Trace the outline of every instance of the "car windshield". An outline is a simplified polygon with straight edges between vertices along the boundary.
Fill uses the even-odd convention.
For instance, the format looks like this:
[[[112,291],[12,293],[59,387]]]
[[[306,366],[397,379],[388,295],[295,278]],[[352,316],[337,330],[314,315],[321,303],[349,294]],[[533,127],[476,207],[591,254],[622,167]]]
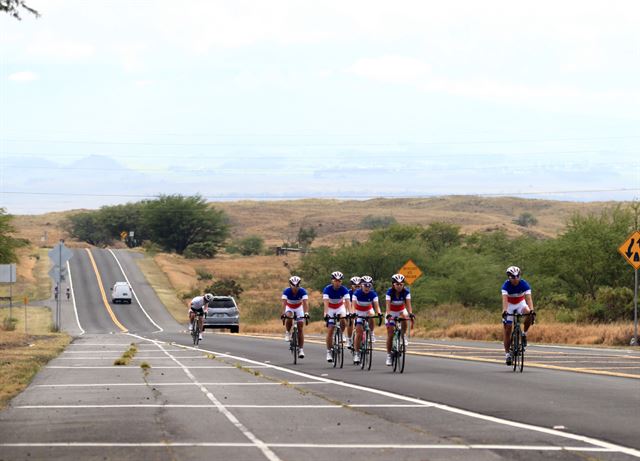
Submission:
[[[230,299],[214,299],[208,304],[209,308],[231,308],[235,307],[235,306],[234,302]]]

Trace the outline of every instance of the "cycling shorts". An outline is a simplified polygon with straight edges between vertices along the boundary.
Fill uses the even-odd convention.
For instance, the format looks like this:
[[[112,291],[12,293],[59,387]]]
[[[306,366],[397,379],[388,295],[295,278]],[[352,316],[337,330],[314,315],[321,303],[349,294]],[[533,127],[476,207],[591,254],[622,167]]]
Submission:
[[[201,306],[201,308],[194,308],[193,305],[190,309],[190,311],[194,312],[197,316],[204,316],[205,314],[204,310]]]
[[[298,317],[297,322],[299,323],[303,323],[304,321],[304,308],[301,306],[296,308],[292,308],[288,306],[285,309],[285,316],[289,317],[293,317],[293,313],[294,314]],[[291,316],[287,314],[292,313]]]
[[[373,307],[368,310],[369,311],[364,311],[356,310],[355,312],[357,315],[355,322],[356,325],[362,325],[363,321],[363,318],[369,316],[374,316],[375,314]]]
[[[334,315],[339,315],[343,317],[347,315],[346,307],[343,304],[341,307],[337,308],[328,308],[327,313],[328,316],[331,317]],[[329,319],[329,324],[333,325],[333,319]]]
[[[528,309],[527,303],[523,300],[516,304],[507,303],[507,313],[512,314],[516,313],[521,314],[525,313]],[[503,320],[503,324],[508,325],[513,324],[513,315],[509,315]]]
[[[406,308],[400,311],[389,311],[388,313],[392,318],[387,320],[386,325],[392,327],[396,324],[394,320],[399,317],[401,317],[408,318],[409,316],[407,309]]]

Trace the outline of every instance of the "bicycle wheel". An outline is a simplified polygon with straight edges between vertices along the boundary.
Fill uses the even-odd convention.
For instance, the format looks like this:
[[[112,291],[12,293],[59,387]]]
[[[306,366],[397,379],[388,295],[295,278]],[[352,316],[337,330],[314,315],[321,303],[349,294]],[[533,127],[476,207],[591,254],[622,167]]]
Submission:
[[[337,364],[339,352],[339,343],[340,337],[339,333],[339,329],[336,325],[336,327],[334,327],[333,338],[333,345],[331,350],[333,362],[333,368],[337,367]]]
[[[511,338],[511,345],[512,367],[515,373],[518,363],[520,350],[520,341],[519,332],[514,328]]]
[[[401,329],[399,333],[398,346],[398,366],[400,373],[403,373],[405,365],[406,349],[404,338],[404,333]]]
[[[392,340],[392,347],[391,351],[392,365],[393,372],[396,372],[398,365],[398,336],[397,331],[395,331]]]
[[[291,351],[293,355],[293,363],[297,365],[298,353],[298,331],[296,326],[295,325],[292,329],[291,343],[290,344]]]
[[[369,370],[371,369],[372,361],[373,350],[372,341],[372,336],[371,331],[367,331],[367,356],[368,354],[367,361],[367,369]]]
[[[343,338],[342,329],[338,327],[338,335],[337,333],[338,341],[338,347],[336,357],[334,360],[334,367],[336,363],[339,359],[339,367],[343,369],[344,353],[344,349]]]
[[[370,333],[369,332],[365,330],[361,339],[360,354],[360,366],[363,370],[366,364],[367,356],[367,349],[368,345],[367,338]]]
[[[195,324],[193,329],[192,332],[193,344],[197,346],[199,342],[199,333],[197,324]]]
[[[524,365],[524,356],[525,348],[524,350],[522,339],[520,339],[519,346],[519,355],[518,353],[519,359],[519,370],[522,374],[523,371]]]

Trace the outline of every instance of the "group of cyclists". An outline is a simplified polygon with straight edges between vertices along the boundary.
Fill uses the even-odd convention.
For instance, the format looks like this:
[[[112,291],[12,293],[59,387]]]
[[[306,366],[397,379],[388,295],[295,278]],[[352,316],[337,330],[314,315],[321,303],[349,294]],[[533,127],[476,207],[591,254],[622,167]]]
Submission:
[[[359,353],[364,321],[368,322],[375,342],[374,328],[374,318],[378,318],[379,327],[383,318],[378,295],[373,288],[373,278],[367,275],[350,278],[351,289],[347,289],[343,284],[344,274],[335,270],[331,275],[331,281],[322,291],[324,310],[323,316],[327,326],[326,341],[327,352],[326,360],[332,363],[333,334],[336,318],[340,323],[342,330],[346,332],[346,347],[353,350],[353,363],[358,364],[361,359]],[[516,266],[509,266],[506,271],[507,279],[502,286],[502,310],[505,357],[505,363],[511,366],[512,358],[510,352],[511,333],[514,313],[523,314],[535,313],[529,282],[521,278],[521,269]],[[385,365],[392,366],[391,352],[393,331],[398,318],[407,320],[400,323],[407,339],[407,328],[413,325],[414,316],[412,311],[410,290],[405,285],[405,276],[399,273],[392,275],[390,282],[392,286],[385,292],[385,314],[387,334],[386,345],[387,356]],[[301,277],[294,275],[289,278],[289,285],[282,293],[282,312],[281,317],[285,322],[285,340],[289,341],[294,318],[298,323],[299,358],[304,358],[304,322],[309,319],[309,296],[307,290],[301,286]],[[201,341],[203,329],[203,318],[206,306],[213,298],[212,294],[208,293],[191,299],[189,311],[189,329],[199,328]],[[526,316],[523,332],[523,346],[527,345],[526,336],[535,316]],[[196,317],[198,321],[194,327]]]
[[[355,276],[350,279],[351,290],[343,285],[344,273],[335,270],[331,275],[331,282],[323,289],[322,296],[324,308],[323,316],[327,326],[326,341],[327,350],[326,361],[332,362],[333,335],[336,320],[340,323],[340,327],[346,332],[346,347],[353,350],[353,362],[358,365],[361,359],[359,353],[364,321],[368,322],[374,339],[374,318],[378,317],[379,327],[383,318],[378,295],[373,288],[373,278],[367,275]],[[303,324],[309,316],[308,291],[300,286],[301,278],[294,275],[289,280],[289,286],[282,292],[282,316],[285,320],[285,340],[289,341],[294,317],[299,324],[298,329],[299,358],[304,358],[304,333]],[[397,317],[413,319],[410,290],[405,285],[405,277],[401,274],[394,274],[391,278],[392,285],[386,292],[386,317],[387,339],[386,345],[387,353],[386,365],[392,366],[391,347],[391,338]],[[405,329],[407,322],[402,322],[401,328]]]

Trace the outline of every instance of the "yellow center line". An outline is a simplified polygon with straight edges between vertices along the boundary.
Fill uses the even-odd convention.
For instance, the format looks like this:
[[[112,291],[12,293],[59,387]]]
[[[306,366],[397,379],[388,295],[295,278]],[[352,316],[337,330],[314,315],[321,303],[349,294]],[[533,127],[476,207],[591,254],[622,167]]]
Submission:
[[[597,369],[587,368],[575,368],[560,366],[556,366],[533,362],[525,362],[526,367],[539,368],[580,373],[593,374],[627,378],[640,379],[640,375],[624,373],[612,372]],[[426,356],[433,357],[460,360],[479,362],[504,364],[504,359],[494,359],[472,356],[459,356],[448,354],[433,353],[413,351],[407,350],[406,353],[410,355]],[[278,335],[277,337],[257,334],[246,334],[241,334],[241,336],[269,339],[284,341]],[[325,341],[311,340],[305,337],[305,342],[317,344],[325,344]],[[374,347],[374,350],[386,352],[386,350],[379,347]]]
[[[122,332],[129,332],[120,322],[115,315],[108,302],[101,278],[96,264],[91,252],[88,248],[86,250],[88,254],[90,260],[95,273],[103,302],[106,309],[112,320],[116,325]]]

